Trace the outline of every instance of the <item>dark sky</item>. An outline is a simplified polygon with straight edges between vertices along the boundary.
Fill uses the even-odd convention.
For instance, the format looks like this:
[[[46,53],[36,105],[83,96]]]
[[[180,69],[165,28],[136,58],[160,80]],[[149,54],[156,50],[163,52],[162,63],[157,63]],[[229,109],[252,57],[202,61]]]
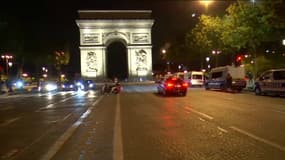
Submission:
[[[186,32],[190,30],[198,20],[192,17],[192,13],[197,13],[198,15],[206,11],[204,6],[197,1],[185,0],[122,0],[124,1],[116,0],[111,1],[109,0],[42,0],[34,1],[21,0],[15,1],[1,2],[0,21],[4,22],[6,17],[19,20],[23,27],[24,26],[26,31],[30,32],[30,36],[26,40],[30,38],[35,39],[43,43],[55,43],[63,41],[69,41],[72,46],[71,55],[72,53],[72,58],[71,65],[76,67],[74,68],[79,71],[79,32],[75,20],[78,19],[78,10],[82,10],[86,9],[91,10],[133,10],[140,9],[153,11],[152,15],[155,23],[152,29],[153,51],[153,64],[159,62],[159,50],[167,43],[171,43],[176,39],[183,39]],[[225,9],[230,3],[230,1],[216,1],[208,7],[208,14],[219,14],[224,13]]]

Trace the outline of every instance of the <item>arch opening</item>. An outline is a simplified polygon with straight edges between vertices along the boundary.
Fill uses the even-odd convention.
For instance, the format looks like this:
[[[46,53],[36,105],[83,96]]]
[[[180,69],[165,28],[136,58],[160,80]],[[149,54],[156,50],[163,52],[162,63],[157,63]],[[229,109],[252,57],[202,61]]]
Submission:
[[[109,44],[106,50],[106,56],[107,64],[106,68],[107,72],[107,78],[112,79],[116,78],[115,77],[121,80],[128,78],[128,70],[127,53],[127,49],[124,43],[120,41],[114,41]]]

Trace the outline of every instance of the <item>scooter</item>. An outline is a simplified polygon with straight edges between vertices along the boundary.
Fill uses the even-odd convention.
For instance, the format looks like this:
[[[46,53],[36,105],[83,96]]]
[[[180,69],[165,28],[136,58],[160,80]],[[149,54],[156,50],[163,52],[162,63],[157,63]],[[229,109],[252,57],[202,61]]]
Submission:
[[[120,84],[121,83],[117,83],[114,85],[109,86],[106,84],[104,85],[102,89],[103,94],[106,93],[108,93],[117,94],[121,92],[122,88]]]
[[[115,94],[119,94],[120,93],[122,88],[120,84],[121,83],[116,83],[115,85],[111,87],[111,93]]]

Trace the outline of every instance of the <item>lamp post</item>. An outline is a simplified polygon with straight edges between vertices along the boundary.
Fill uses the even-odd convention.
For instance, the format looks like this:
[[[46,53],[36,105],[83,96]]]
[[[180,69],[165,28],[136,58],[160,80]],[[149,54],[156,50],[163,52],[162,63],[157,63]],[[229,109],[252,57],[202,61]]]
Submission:
[[[211,67],[209,63],[210,59],[210,57],[206,57],[205,59],[207,63],[207,67],[209,71],[210,70],[210,66]]]
[[[212,54],[215,55],[215,67],[219,66],[218,65],[218,55],[222,52],[218,50],[214,50],[213,49]]]
[[[12,66],[12,62],[9,62],[9,59],[12,59],[14,57],[10,55],[2,55],[1,58],[5,60],[6,64],[6,73],[8,78],[9,72],[9,65],[11,67]]]

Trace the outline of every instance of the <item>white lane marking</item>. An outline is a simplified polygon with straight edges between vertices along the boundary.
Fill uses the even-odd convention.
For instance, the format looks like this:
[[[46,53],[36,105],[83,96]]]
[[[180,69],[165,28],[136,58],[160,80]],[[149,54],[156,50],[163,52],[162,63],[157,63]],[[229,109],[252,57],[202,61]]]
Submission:
[[[77,95],[74,95],[70,97],[62,100],[60,101],[61,103],[66,101],[76,96]]]
[[[70,117],[71,115],[71,113],[70,113],[61,120],[64,121]]]
[[[113,147],[113,160],[123,160],[123,149],[122,134],[121,123],[120,102],[120,97],[118,93],[117,98],[116,110],[115,117],[114,130]]]
[[[73,134],[83,121],[89,115],[93,109],[94,106],[101,101],[103,97],[101,97],[95,101],[87,110],[87,111],[84,112],[79,119],[68,128],[56,141],[50,148],[46,154],[40,159],[42,160],[48,160],[52,159],[57,152],[61,149],[64,144]]]
[[[44,107],[42,107],[36,110],[35,112],[39,112],[43,110],[48,109],[54,108],[54,105],[65,102],[66,101],[76,96],[76,95],[69,97],[62,100],[58,102],[50,104]]]
[[[213,117],[210,116],[204,113],[198,111],[192,108],[188,107],[184,107],[185,109],[192,112],[204,117],[205,118],[210,119],[208,120],[213,120]]]
[[[219,128],[217,129],[225,133],[227,133],[229,132],[225,129],[218,126],[217,128]]]
[[[20,150],[18,149],[13,149],[11,150],[6,154],[2,156],[1,155],[1,159],[8,159],[16,155]]]
[[[15,117],[17,118],[10,119],[0,124],[0,126],[3,126],[1,127],[6,126],[16,121],[22,117]]]
[[[205,122],[206,120],[200,117],[198,119],[201,121]]]
[[[52,103],[54,104],[50,104],[43,108],[47,109],[52,108],[53,108],[56,103]]]
[[[280,150],[284,152],[285,152],[285,147],[269,140],[267,140],[258,136],[255,135],[244,130],[238,128],[234,126],[231,126],[230,128],[240,133],[256,140],[264,143],[270,146]]]

